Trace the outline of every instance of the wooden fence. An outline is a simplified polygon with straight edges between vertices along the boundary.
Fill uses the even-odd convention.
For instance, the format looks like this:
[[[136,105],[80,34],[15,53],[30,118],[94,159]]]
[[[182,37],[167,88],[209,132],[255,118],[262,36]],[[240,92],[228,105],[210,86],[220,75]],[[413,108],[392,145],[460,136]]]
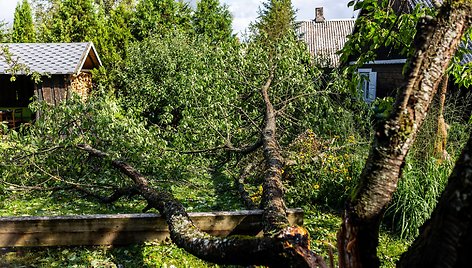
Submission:
[[[110,215],[57,216],[49,217],[0,217],[0,247],[21,247],[54,246],[103,245],[123,245],[158,240],[163,241],[169,237],[168,227],[164,219],[159,214],[116,214]],[[189,214],[196,226],[208,233],[219,236],[224,236],[236,234],[245,235],[256,235],[262,231],[261,218],[262,214],[261,210],[244,211],[193,213]],[[299,209],[288,209],[288,215],[290,224],[303,225],[303,211]]]

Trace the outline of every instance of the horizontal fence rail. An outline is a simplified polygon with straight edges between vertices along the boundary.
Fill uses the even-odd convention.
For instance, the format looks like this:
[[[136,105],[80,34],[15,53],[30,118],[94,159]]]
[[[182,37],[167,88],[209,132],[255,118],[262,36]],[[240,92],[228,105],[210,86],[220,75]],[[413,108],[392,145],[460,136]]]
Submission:
[[[169,230],[164,218],[157,214],[144,214],[83,215],[42,217],[0,217],[0,247],[22,247],[100,245],[124,245],[158,240],[163,241],[169,238]],[[188,213],[197,227],[206,232],[216,236],[241,235],[258,235],[262,229],[262,210],[243,210],[241,211],[219,212],[208,212]],[[288,209],[288,217],[291,224],[303,225],[303,209]]]

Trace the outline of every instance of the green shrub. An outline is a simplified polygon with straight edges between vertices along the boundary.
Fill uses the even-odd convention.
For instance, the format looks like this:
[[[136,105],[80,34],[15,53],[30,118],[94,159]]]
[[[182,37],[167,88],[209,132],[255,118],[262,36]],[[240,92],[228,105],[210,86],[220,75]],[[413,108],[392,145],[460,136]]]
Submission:
[[[402,238],[414,238],[418,233],[418,229],[430,216],[437,203],[439,197],[447,182],[447,179],[455,163],[448,161],[441,164],[436,158],[431,158],[425,162],[419,163],[409,158],[403,170],[403,175],[398,185],[397,191],[394,195],[393,200],[386,213],[387,214],[385,222],[395,231],[399,233]]]
[[[324,140],[318,137],[309,129],[305,134],[301,135],[297,141],[291,146],[289,160],[295,164],[286,170],[288,181],[287,199],[290,204],[294,206],[301,206],[308,203],[328,206],[333,209],[342,209],[347,197],[350,195],[357,182],[357,178],[359,177],[367,155],[367,147],[368,142],[364,141],[358,136],[351,135],[344,138],[337,136],[330,140]]]

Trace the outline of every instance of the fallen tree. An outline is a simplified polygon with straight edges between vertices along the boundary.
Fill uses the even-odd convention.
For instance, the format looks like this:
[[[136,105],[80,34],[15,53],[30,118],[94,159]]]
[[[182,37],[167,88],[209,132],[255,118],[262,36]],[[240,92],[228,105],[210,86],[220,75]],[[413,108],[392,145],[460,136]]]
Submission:
[[[378,243],[378,233],[381,217],[396,188],[405,158],[425,117],[430,104],[437,90],[450,61],[453,56],[465,30],[471,25],[472,3],[445,2],[436,19],[427,22],[427,31],[419,33],[416,43],[418,47],[412,62],[408,83],[402,90],[397,99],[394,110],[387,121],[377,129],[371,153],[361,177],[361,182],[354,197],[349,202],[344,215],[342,228],[338,237],[340,267],[375,267],[379,266],[376,250]],[[251,259],[249,263],[276,266],[280,265],[301,267],[302,263],[308,266],[325,266],[309,249],[309,243],[303,231],[297,227],[287,227],[281,177],[284,162],[277,144],[276,133],[276,113],[269,99],[269,90],[273,76],[272,72],[261,91],[265,105],[264,126],[261,133],[265,160],[265,175],[262,205],[265,211],[264,217],[266,237],[255,244],[246,244],[248,251],[240,256],[248,256],[257,249],[264,248],[274,252],[293,251],[289,254],[282,254],[285,261],[280,260],[273,263],[257,262]],[[434,226],[443,222],[437,219],[450,211],[465,211],[461,215],[470,221],[470,192],[467,187],[459,188],[459,180],[467,186],[469,173],[459,174],[459,171],[470,166],[470,141],[457,164],[455,172],[451,177],[449,186],[444,195],[451,196],[453,192],[460,189],[464,190],[463,199],[464,205],[459,205],[449,208],[440,203],[431,223],[432,227],[427,227],[408,255],[416,256],[414,252],[420,248],[424,251],[437,247],[418,246],[430,240],[438,244],[439,236],[430,237],[431,229],[447,230],[452,227]],[[215,246],[204,240],[191,240],[202,236],[197,232],[187,237],[187,241],[175,233],[173,239],[176,243],[201,258],[220,263],[226,263],[227,254],[234,256],[242,253],[235,248],[228,247],[226,252],[222,247],[216,255],[221,257],[212,258]],[[463,262],[463,245],[453,255],[460,257],[447,259],[445,265],[457,265],[456,261]],[[285,240],[286,247],[269,247],[261,241],[269,242],[273,238]],[[171,210],[158,207],[156,202],[155,207],[168,218],[169,226],[178,224],[172,221]],[[464,244],[469,237],[456,232],[444,234],[452,238],[456,238]],[[185,234],[196,228],[183,216],[186,228],[174,232]],[[462,230],[469,225],[457,219],[451,219],[451,224]],[[198,241],[200,247],[205,248],[202,252],[196,252],[192,241]],[[402,264],[409,268],[414,257],[409,258],[405,257]],[[245,243],[249,240],[229,240],[240,245]],[[454,250],[456,243],[448,243],[444,246]],[[304,262],[295,261],[294,256],[303,257]],[[298,236],[300,243],[288,243]],[[135,179],[135,183],[142,186],[146,184]],[[425,266],[425,263],[417,262],[414,266]],[[88,152],[93,152],[92,148],[84,147]],[[446,204],[447,197],[440,199]],[[149,201],[156,198],[145,197]],[[170,205],[176,202],[167,200]],[[424,253],[419,256],[430,256]],[[184,209],[180,207],[177,211]]]
[[[409,82],[403,89],[396,102],[394,111],[386,122],[378,127],[372,149],[361,177],[361,182],[354,196],[347,205],[338,239],[340,267],[375,267],[379,265],[376,250],[381,217],[396,187],[406,155],[414,140],[450,60],[465,30],[471,23],[472,5],[471,1],[446,1],[436,19],[426,21],[426,31],[421,33],[416,39],[417,50],[410,69]],[[155,208],[165,217],[170,228],[173,242],[200,258],[216,263],[248,265],[252,264],[276,267],[326,267],[324,261],[310,250],[310,243],[307,232],[301,227],[289,226],[285,211],[284,190],[282,183],[282,174],[285,163],[278,143],[277,119],[283,112],[274,108],[271,97],[273,82],[277,75],[277,46],[268,41],[267,77],[259,86],[257,93],[262,100],[263,119],[261,126],[255,124],[258,129],[256,142],[243,148],[235,148],[230,141],[216,149],[234,153],[251,153],[262,147],[264,158],[264,180],[261,206],[264,210],[264,237],[239,237],[217,238],[198,230],[190,220],[183,205],[166,190],[150,185],[148,179],[131,165],[83,143],[77,147],[86,153],[84,158],[92,157],[108,160],[114,168],[127,175],[133,182],[132,192],[145,198],[149,208]],[[467,257],[466,246],[471,242],[469,229],[470,215],[470,155],[471,145],[470,140],[457,164],[456,169],[432,219],[423,230],[417,241],[401,261],[404,266],[429,266],[429,255],[432,247],[442,243],[442,236],[429,235],[436,230],[443,230],[450,240],[443,245],[446,249],[442,253],[452,256],[435,263],[439,267],[465,265]],[[265,32],[274,41],[279,41],[281,32]],[[116,200],[123,192],[112,197],[101,200]],[[274,1],[281,5],[287,5],[287,1]],[[443,256],[436,251],[437,256]]]

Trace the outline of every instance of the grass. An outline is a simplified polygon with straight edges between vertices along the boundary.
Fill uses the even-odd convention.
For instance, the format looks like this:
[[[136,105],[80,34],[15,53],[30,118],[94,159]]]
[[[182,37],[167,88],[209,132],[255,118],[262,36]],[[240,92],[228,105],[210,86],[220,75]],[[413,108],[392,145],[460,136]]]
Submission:
[[[200,260],[169,242],[158,243],[154,242],[124,247],[58,247],[36,248],[18,248],[0,249],[0,267],[108,267],[112,268],[117,267],[145,267],[223,267]],[[7,198],[3,197],[0,210],[0,216],[13,215],[54,215],[77,214],[106,213],[130,213],[140,211],[144,206],[144,202],[129,202],[129,200],[123,200],[113,205],[105,205],[84,199],[79,199],[73,196],[68,197],[63,193],[53,195],[49,194],[22,194],[18,193]],[[321,255],[328,261],[330,257],[328,253],[331,248],[335,262],[337,257],[336,246],[336,234],[341,222],[339,213],[315,206],[306,206],[304,225],[310,233],[312,240],[312,250]],[[403,251],[408,247],[408,242],[383,231],[380,238],[379,255],[383,267],[394,267],[395,262]]]
[[[7,197],[0,197],[0,216],[45,216],[68,215],[73,215],[123,213],[139,213],[146,205],[144,201],[135,201],[131,202],[127,199],[123,199],[113,204],[101,204],[92,200],[81,198],[79,194],[61,192],[54,194],[48,192],[38,193],[17,193],[13,192]]]
[[[170,243],[150,243],[115,248],[111,247],[63,247],[27,249],[14,249],[4,250],[0,252],[0,267],[65,267],[90,267],[94,268],[105,267],[111,268],[124,267],[142,267],[144,268],[157,267],[219,267],[203,261],[199,259]]]

